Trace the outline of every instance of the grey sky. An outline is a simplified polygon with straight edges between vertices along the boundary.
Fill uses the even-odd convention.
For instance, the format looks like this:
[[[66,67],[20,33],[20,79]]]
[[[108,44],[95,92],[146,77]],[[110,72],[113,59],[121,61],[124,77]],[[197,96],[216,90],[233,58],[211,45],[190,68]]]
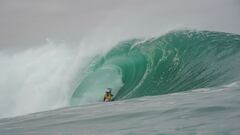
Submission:
[[[44,44],[46,37],[55,40],[63,40],[70,43],[76,43],[89,34],[97,31],[103,34],[113,34],[112,31],[116,33],[121,33],[122,38],[129,38],[139,36],[151,36],[161,34],[161,32],[177,28],[186,27],[208,30],[222,31],[240,34],[240,0],[164,0],[94,0],[40,0],[36,1],[32,0],[0,0],[0,50],[9,49],[19,49]]]

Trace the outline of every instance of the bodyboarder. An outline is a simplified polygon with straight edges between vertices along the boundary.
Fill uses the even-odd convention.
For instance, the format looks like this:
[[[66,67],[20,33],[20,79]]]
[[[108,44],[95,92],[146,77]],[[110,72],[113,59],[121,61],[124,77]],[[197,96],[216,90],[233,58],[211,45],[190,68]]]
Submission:
[[[113,96],[111,92],[111,89],[109,88],[107,88],[107,90],[104,96],[104,97],[103,101],[106,102],[111,102],[112,100],[112,96]]]

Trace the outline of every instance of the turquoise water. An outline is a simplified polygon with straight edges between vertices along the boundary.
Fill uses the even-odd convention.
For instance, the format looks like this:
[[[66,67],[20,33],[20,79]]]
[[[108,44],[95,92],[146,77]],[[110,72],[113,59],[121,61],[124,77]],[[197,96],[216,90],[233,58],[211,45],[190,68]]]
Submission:
[[[103,93],[105,88],[113,88],[113,92],[116,100],[121,100],[145,96],[152,96],[190,90],[201,88],[205,88],[224,85],[240,80],[240,73],[239,69],[240,65],[240,36],[238,35],[228,33],[204,31],[199,31],[181,30],[171,32],[157,38],[143,39],[133,39],[121,42],[104,56],[95,58],[88,68],[84,79],[82,80],[72,96],[71,103],[74,104],[81,104],[83,98],[87,95],[93,95],[94,99],[102,100],[98,98]]]

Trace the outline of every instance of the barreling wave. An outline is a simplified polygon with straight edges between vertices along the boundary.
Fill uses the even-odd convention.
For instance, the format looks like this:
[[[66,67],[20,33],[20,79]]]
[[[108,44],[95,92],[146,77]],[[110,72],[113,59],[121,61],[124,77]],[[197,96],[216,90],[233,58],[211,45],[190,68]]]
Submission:
[[[105,88],[109,87],[113,88],[113,92],[115,96],[115,100],[120,100],[144,96],[158,95],[202,88],[218,86],[240,80],[240,35],[218,32],[181,30],[179,31],[174,31],[157,38],[145,39],[133,39],[126,41],[120,43],[103,57],[97,56],[89,66],[81,82],[74,92],[71,99],[71,104],[80,104],[84,102],[95,101],[101,100]]]

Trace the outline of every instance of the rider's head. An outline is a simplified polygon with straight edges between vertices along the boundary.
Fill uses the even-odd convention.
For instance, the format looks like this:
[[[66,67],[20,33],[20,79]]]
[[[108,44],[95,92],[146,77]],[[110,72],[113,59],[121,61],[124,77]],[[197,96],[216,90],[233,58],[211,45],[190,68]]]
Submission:
[[[107,88],[107,92],[111,93],[111,88]]]

